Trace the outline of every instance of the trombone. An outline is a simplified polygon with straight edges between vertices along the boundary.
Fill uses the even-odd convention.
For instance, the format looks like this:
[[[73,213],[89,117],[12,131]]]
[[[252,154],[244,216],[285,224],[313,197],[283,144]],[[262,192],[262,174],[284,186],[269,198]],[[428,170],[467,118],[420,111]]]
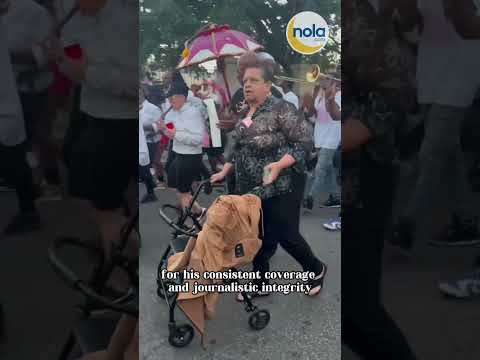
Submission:
[[[306,74],[306,79],[301,79],[283,76],[277,76],[279,75],[274,76],[275,79],[293,82],[307,84],[312,85],[316,85],[320,84],[320,81],[325,80],[331,80],[336,82],[341,83],[341,80],[332,76],[325,74],[321,73],[320,69],[318,65],[314,65]]]

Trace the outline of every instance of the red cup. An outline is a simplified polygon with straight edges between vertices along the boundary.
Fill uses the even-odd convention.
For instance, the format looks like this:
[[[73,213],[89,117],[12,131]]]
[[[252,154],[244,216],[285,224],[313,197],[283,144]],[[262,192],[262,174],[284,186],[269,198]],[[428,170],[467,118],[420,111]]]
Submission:
[[[82,58],[83,54],[82,50],[79,44],[74,44],[64,48],[65,53],[67,57],[73,60],[78,60]]]

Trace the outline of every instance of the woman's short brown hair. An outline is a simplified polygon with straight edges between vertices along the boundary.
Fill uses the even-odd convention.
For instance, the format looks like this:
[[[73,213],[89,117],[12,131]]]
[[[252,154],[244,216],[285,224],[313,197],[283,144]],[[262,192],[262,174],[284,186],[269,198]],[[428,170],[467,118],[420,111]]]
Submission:
[[[273,82],[274,80],[274,73],[272,67],[264,63],[265,62],[256,61],[256,62],[249,64],[245,67],[245,71],[252,68],[258,69],[261,71],[262,75],[261,75],[265,82]]]

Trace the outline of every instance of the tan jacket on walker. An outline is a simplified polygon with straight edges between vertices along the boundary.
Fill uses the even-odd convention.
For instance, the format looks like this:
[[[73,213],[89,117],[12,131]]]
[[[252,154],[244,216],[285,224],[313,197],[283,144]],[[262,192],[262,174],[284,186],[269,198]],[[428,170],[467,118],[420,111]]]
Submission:
[[[201,274],[199,280],[186,280],[189,284],[189,292],[180,293],[178,299],[178,305],[192,322],[201,335],[203,345],[203,339],[205,324],[205,319],[210,319],[214,317],[216,305],[218,300],[218,293],[205,293],[192,294],[194,282],[205,284],[223,283],[223,280],[205,280],[202,275],[206,271],[224,271],[233,267],[238,268],[251,262],[261,247],[260,232],[263,226],[261,216],[261,199],[254,195],[249,194],[241,196],[233,195],[223,195],[218,197],[209,209],[207,215],[207,220],[197,238],[190,238],[184,251],[173,255],[168,261],[168,271],[182,271],[186,269],[193,269]]]

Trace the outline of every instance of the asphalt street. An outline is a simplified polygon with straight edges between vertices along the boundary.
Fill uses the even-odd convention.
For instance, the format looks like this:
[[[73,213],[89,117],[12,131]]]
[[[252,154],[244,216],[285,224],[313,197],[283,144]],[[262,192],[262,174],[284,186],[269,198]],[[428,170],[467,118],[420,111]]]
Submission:
[[[340,232],[328,232],[321,227],[324,221],[337,215],[339,209],[324,209],[316,208],[312,213],[302,216],[301,229],[302,233],[318,256],[330,266],[324,290],[320,296],[312,299],[297,293],[288,295],[276,294],[266,298],[256,299],[256,306],[270,310],[271,318],[269,325],[261,331],[252,331],[248,325],[248,315],[244,310],[243,305],[235,301],[234,294],[226,293],[221,296],[215,319],[208,322],[206,332],[207,350],[202,349],[198,333],[189,346],[179,349],[171,347],[168,342],[168,309],[166,303],[156,295],[156,270],[160,258],[170,239],[169,227],[159,218],[157,210],[159,206],[168,203],[174,203],[175,199],[174,194],[168,190],[163,190],[156,193],[160,201],[140,206],[140,224],[142,231],[142,244],[140,278],[141,360],[169,359],[180,360],[234,360],[238,359],[273,360],[293,359],[318,360],[340,360],[340,253]],[[271,260],[271,270],[285,271],[290,270],[301,271],[300,267],[287,253],[280,249]],[[202,195],[199,200],[203,206],[207,205],[221,193],[214,191],[210,196]],[[178,323],[188,322],[181,312],[177,311]]]
[[[207,330],[207,351],[200,348],[198,335],[186,349],[174,349],[168,343],[168,322],[166,305],[156,296],[155,272],[159,259],[169,240],[169,230],[156,213],[158,205],[175,200],[169,191],[160,191],[158,202],[140,206],[143,243],[141,258],[141,346],[142,360],[222,359],[339,359],[340,343],[340,233],[325,232],[321,227],[322,221],[336,215],[336,210],[316,208],[314,212],[302,217],[302,232],[314,250],[330,267],[324,291],[320,298],[310,299],[300,294],[278,295],[256,300],[258,305],[271,311],[272,316],[270,326],[259,332],[252,332],[247,323],[248,316],[230,293],[222,296],[216,319],[209,322]],[[45,227],[38,232],[9,238],[0,237],[0,301],[5,313],[5,338],[0,343],[0,359],[5,360],[51,360],[56,358],[77,316],[73,307],[83,299],[62,283],[52,270],[47,259],[47,248],[55,237],[66,235],[89,239],[95,237],[95,228],[83,204],[69,199],[61,201],[43,203],[39,206]],[[428,245],[428,235],[420,237],[412,259],[401,258],[390,249],[386,249],[383,278],[383,296],[386,307],[405,334],[420,360],[478,360],[480,351],[478,336],[480,332],[480,299],[457,301],[441,296],[436,286],[439,280],[455,279],[470,271],[474,257],[480,253],[480,248],[434,248]],[[0,193],[0,229],[4,227],[17,209],[14,193]],[[299,270],[298,265],[280,248],[272,260],[272,270]],[[412,184],[402,178],[403,190],[399,190],[399,199],[404,199]],[[75,269],[81,269],[83,259],[72,256],[69,263]],[[342,360],[358,359],[343,346]],[[472,196],[472,209],[479,212],[479,194]],[[202,202],[207,205],[218,193],[208,198],[202,197]],[[432,214],[432,224],[439,223],[438,218]],[[436,231],[433,224],[425,233]],[[402,208],[404,202],[398,200],[398,207]],[[180,322],[187,321],[178,313]]]

